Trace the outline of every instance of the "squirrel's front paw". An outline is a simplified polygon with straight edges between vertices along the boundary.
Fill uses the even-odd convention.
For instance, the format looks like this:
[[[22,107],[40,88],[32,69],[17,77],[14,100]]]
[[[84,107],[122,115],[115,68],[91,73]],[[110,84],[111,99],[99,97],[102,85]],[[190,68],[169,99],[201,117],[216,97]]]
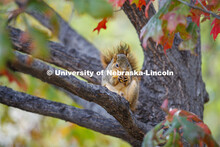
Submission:
[[[128,77],[126,76],[119,76],[118,79],[119,82],[122,83],[126,83],[128,81]]]
[[[122,83],[124,82],[124,80],[123,76],[119,76],[118,79],[119,82]]]
[[[127,76],[123,76],[123,81],[126,83],[128,81],[128,77]]]

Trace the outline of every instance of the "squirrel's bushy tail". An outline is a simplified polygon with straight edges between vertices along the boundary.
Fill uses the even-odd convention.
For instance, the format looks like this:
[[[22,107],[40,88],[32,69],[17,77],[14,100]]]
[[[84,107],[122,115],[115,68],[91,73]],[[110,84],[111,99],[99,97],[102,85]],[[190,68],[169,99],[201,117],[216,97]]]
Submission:
[[[113,48],[113,50],[109,50],[103,54],[101,54],[101,61],[104,68],[106,68],[111,61],[114,57],[115,56],[118,54],[125,54],[127,57],[130,64],[132,68],[132,70],[138,70],[137,61],[131,53],[131,51],[129,45],[125,43],[120,43],[120,44],[117,48]]]

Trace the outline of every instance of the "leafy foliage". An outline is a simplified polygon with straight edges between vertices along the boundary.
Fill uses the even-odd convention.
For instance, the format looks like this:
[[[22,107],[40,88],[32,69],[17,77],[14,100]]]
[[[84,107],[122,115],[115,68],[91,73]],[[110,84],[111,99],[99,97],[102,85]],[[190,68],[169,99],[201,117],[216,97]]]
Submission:
[[[192,35],[197,35],[196,31],[200,23],[200,17],[203,17],[202,21],[207,19],[211,19],[209,14],[203,12],[199,10],[191,9],[188,15],[185,15],[191,17],[194,23],[186,25],[184,21],[177,18],[180,17],[184,19],[181,13],[175,13],[179,10],[174,8],[169,10],[163,14],[164,18],[164,21],[162,15],[158,15],[154,20],[149,20],[152,22],[151,27],[148,28],[149,31],[155,30],[159,36],[153,36],[154,34],[152,31],[151,34],[147,34],[147,30],[142,37],[146,37],[145,40],[145,44],[150,36],[155,40],[159,40],[158,43],[163,44],[165,49],[165,50],[172,47],[172,41],[174,37],[174,33],[179,32],[182,38],[187,41],[191,41],[191,43],[184,42],[190,47],[184,47],[184,44],[182,49],[192,47],[194,44],[192,39],[197,39]],[[212,138],[209,138],[211,135],[209,128],[202,122],[199,121],[195,123],[197,119],[192,115],[187,113],[186,116],[189,116],[193,118],[193,123],[187,120],[189,118],[180,116],[176,118],[177,112],[173,111],[169,111],[170,114],[173,113],[173,117],[172,114],[169,118],[170,120],[169,122],[167,117],[167,123],[159,123],[156,128],[148,133],[151,133],[147,139],[146,143],[150,146],[155,144],[154,141],[158,134],[160,137],[163,136],[166,131],[170,129],[170,130],[166,135],[170,137],[166,140],[162,138],[158,139],[160,144],[166,143],[166,146],[173,144],[181,146],[180,139],[185,138],[190,142],[195,143],[193,142],[200,143],[192,138],[201,137],[202,142],[207,143],[205,144],[213,145]],[[10,71],[5,67],[7,62],[13,60],[12,47],[6,26],[7,22],[7,17],[1,16],[0,17],[0,64],[2,68],[0,75],[5,75],[8,79],[8,81],[17,83],[20,87],[25,89],[24,81],[20,75],[14,74],[14,72]],[[38,29],[32,26],[27,23],[26,26],[27,32],[23,34],[21,38],[24,43],[31,41],[34,42],[29,45],[33,50],[33,55],[39,56],[43,56],[47,57],[48,53],[47,48],[47,42],[48,36],[42,32]],[[27,9],[35,9],[42,12],[47,14],[47,15],[50,20],[52,35],[57,36],[59,32],[59,24],[55,14],[48,10],[44,9],[44,5],[36,1],[31,0],[32,3],[27,4]],[[57,100],[58,96],[64,98],[53,91],[57,91],[56,90],[42,86],[43,84],[37,86],[36,81],[31,85],[36,85],[32,88],[29,84],[28,90],[32,89],[35,92],[35,95],[46,95],[46,97],[52,99]],[[38,143],[43,144],[40,138],[47,137],[49,133],[55,130],[54,128],[47,129],[45,121],[43,124],[46,129],[41,129],[47,131],[46,133],[42,131],[43,132],[36,131],[36,128],[30,131],[31,136],[38,146]],[[63,128],[66,128],[67,134],[75,135],[78,141],[84,146],[89,144],[86,144],[82,134],[89,134],[86,132],[83,133],[80,129],[76,130],[77,126],[67,126]],[[210,10],[217,13],[218,12],[219,4],[217,0],[207,0],[205,6]],[[148,9],[152,1],[147,4],[137,0],[133,1],[131,0],[130,3],[134,3],[137,7],[137,9],[143,9],[145,6],[145,14],[148,18]],[[212,23],[212,30],[210,34],[213,34],[213,38],[216,39],[218,35],[219,31],[219,19],[214,19]],[[174,132],[177,130],[184,132],[184,127],[186,131],[194,130],[189,138],[188,135],[184,135],[180,133]],[[55,138],[59,140],[60,136],[56,134],[61,134],[62,131],[56,130],[55,132],[49,140]],[[121,7],[126,0],[116,0],[116,6]],[[20,11],[12,11],[14,14],[12,18],[15,20],[17,15],[24,12],[19,10]],[[94,17],[97,17],[95,15],[90,13],[90,11],[83,11],[77,10],[80,14],[87,13]],[[170,20],[172,23],[173,19],[171,18],[178,20],[176,27],[172,26],[174,24],[169,24]],[[106,29],[106,22],[94,30],[100,31],[101,27]],[[9,0],[4,0],[3,3],[5,5],[13,1]],[[17,138],[15,142],[23,142],[22,139]],[[169,127],[161,130],[168,122]],[[196,6],[202,7],[197,1]],[[176,126],[172,129],[168,128],[171,126]],[[104,18],[103,14],[101,14],[100,18]],[[70,137],[70,143],[74,139]],[[187,32],[180,32],[185,29]],[[207,136],[203,135],[205,134],[210,134]],[[187,126],[192,126],[188,129]],[[171,4],[175,6],[175,3]],[[9,115],[7,111],[6,115]],[[65,133],[63,135],[65,138]],[[82,135],[79,137],[80,133]],[[112,15],[106,16],[108,17]],[[144,36],[148,35],[148,37]],[[45,135],[42,137],[41,135]],[[156,27],[153,29],[151,28]]]
[[[147,39],[151,38],[158,44],[163,45],[165,54],[166,50],[172,48],[175,33],[179,33],[183,41],[180,45],[178,49],[185,50],[189,50],[194,51],[196,45],[198,34],[197,36],[197,31],[200,24],[200,18],[203,17],[202,22],[208,19],[210,20],[211,14],[205,12],[197,9],[191,8],[186,4],[179,1],[172,0],[168,0],[164,6],[158,11],[156,15],[154,15],[146,25],[142,28],[140,36],[143,40],[143,47],[146,48],[147,46]],[[196,0],[194,6],[203,9],[213,11],[213,13],[219,13],[220,9],[219,10],[220,4],[215,0],[200,0]],[[151,0],[146,4],[145,0],[129,0],[130,4],[135,4],[140,11],[145,7],[145,15],[148,19],[148,12],[150,4],[155,0]],[[220,20],[216,18],[212,21],[213,28],[210,34],[213,34],[214,41],[220,32]],[[115,6],[122,7],[125,1],[126,0],[108,0]],[[187,24],[187,17],[191,17],[193,23],[197,24],[197,28],[194,24],[190,23]],[[99,28],[99,31],[101,28],[106,29],[106,25],[99,25],[95,29]],[[187,0],[183,2],[188,2]]]
[[[167,147],[173,146],[178,147],[183,147],[183,141],[184,141],[188,142],[191,146],[196,144],[202,147],[205,143],[208,147],[217,147],[219,146],[212,137],[211,132],[207,125],[194,114],[185,110],[173,109],[168,110],[168,100],[166,99],[163,103],[161,107],[162,110],[167,113],[167,115],[164,121],[155,126],[152,130],[147,133],[142,144],[143,147],[152,147],[164,145],[162,146]]]
[[[9,69],[7,68],[4,69],[0,71],[0,76],[5,76],[7,77],[9,82],[15,82],[19,87],[25,91],[26,89],[27,91],[27,86],[24,80],[20,75],[21,74],[15,73]]]
[[[142,28],[141,32],[140,37],[143,38],[143,47],[146,48],[147,46],[147,41],[150,37],[154,38],[152,39],[155,40],[158,45],[160,39],[161,39],[162,36],[164,36],[162,28],[162,22],[159,18],[159,13],[158,13],[153,17],[151,17],[153,18],[149,20],[148,25],[146,25]]]
[[[145,0],[130,0],[130,4],[134,4],[132,3],[136,4],[137,8],[140,10],[143,8],[141,7],[146,5],[146,4]]]
[[[216,18],[215,18],[212,23],[211,25],[213,25],[212,29],[210,33],[210,35],[213,34],[213,36],[214,40],[215,40],[220,32],[220,20]]]
[[[8,25],[12,22],[16,20],[19,15],[23,13],[27,10],[33,10],[38,11],[45,14],[47,18],[48,17],[51,28],[50,28],[52,36],[57,36],[59,33],[59,23],[55,13],[46,7],[44,1],[30,0],[29,1],[21,3],[24,6],[20,8],[17,8],[10,12],[8,16],[6,12],[1,14],[0,17],[0,22],[1,20],[0,27],[0,71],[1,75],[6,76],[10,82],[15,82],[24,90],[27,88],[25,83],[21,76],[19,74],[15,74],[8,69],[6,63],[13,60],[13,53],[12,49],[13,49],[7,26]],[[27,29],[26,33],[22,34],[20,40],[23,43],[28,43],[33,56],[38,56],[46,58],[49,56],[48,45],[48,40],[49,38],[47,34],[34,27],[30,25],[26,17],[23,17],[23,21]],[[6,7],[5,5],[9,4],[12,2],[10,1],[4,1],[3,4],[5,4],[4,6],[0,4],[0,7]],[[31,62],[31,55],[28,62],[30,64]]]
[[[95,18],[103,18],[112,16],[113,10],[112,11],[112,6],[105,0],[91,0],[93,1],[89,0],[73,0],[74,4],[75,7],[79,14],[83,14],[86,13],[90,15]],[[118,3],[120,2],[119,0]]]
[[[9,37],[9,33],[6,27],[7,23],[5,19],[3,19],[0,15],[0,23],[1,21],[0,26],[0,71],[4,69],[7,62],[8,61],[13,58],[12,45]]]
[[[145,27],[141,29],[142,35],[141,33],[141,38],[143,38],[143,46],[146,47],[148,38],[152,38],[158,44],[162,44],[164,48],[164,52],[166,53],[166,50],[171,48],[173,43],[175,33],[179,33],[183,41],[180,46],[180,49],[184,49],[193,50],[195,46],[197,39],[197,34],[196,30],[199,28],[195,27],[192,27],[192,25],[187,25],[187,22],[186,17],[189,16],[190,12],[189,11],[189,7],[177,1],[173,1],[171,0],[165,4],[163,8],[158,11],[156,15],[154,15]],[[149,22],[157,24],[153,30],[149,29],[151,28]],[[162,32],[158,33],[157,29],[162,30]],[[161,23],[159,24],[155,22],[161,21]],[[148,28],[147,30],[145,29]]]

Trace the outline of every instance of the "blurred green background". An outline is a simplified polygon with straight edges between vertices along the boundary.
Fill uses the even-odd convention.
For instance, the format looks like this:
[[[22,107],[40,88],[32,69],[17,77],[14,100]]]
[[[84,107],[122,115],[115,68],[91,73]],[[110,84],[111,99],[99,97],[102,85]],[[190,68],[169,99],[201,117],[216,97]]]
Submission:
[[[107,146],[117,147],[130,146],[127,143],[119,139],[101,134],[84,128],[55,118],[45,117],[2,105],[0,103],[0,146],[40,146],[44,147],[54,146],[52,147],[61,146],[92,146],[90,147]],[[80,34],[96,46],[101,51],[114,47],[122,41],[129,43],[135,55],[139,61],[139,67],[141,67],[143,60],[143,53],[141,49],[137,34],[127,17],[121,10],[114,12],[114,17],[111,18],[107,24],[107,30],[102,30],[98,36],[93,30],[97,25],[100,20],[95,19],[87,15],[79,15],[74,11],[72,11],[73,5],[69,1],[50,0],[46,1]],[[220,88],[218,84],[220,83],[220,39],[219,35],[215,42],[210,35],[210,22],[208,21],[201,24],[202,59],[202,74],[211,100],[205,105],[204,118],[205,123],[209,126],[215,139],[220,143]],[[63,93],[58,91],[53,87],[48,84],[44,83],[39,80],[27,75],[21,74],[28,86],[27,93],[51,100],[60,102],[79,107],[68,96]],[[0,85],[5,85],[19,91],[23,91],[14,83],[9,83],[6,77],[0,77]],[[35,26],[48,33],[51,32],[42,26],[35,20],[26,14],[21,15],[25,15],[31,25]],[[25,28],[21,20],[21,16],[19,16],[14,26],[18,27],[24,30]],[[16,4],[10,3],[6,7],[9,11],[16,7]],[[57,41],[56,38],[51,38],[51,40]]]

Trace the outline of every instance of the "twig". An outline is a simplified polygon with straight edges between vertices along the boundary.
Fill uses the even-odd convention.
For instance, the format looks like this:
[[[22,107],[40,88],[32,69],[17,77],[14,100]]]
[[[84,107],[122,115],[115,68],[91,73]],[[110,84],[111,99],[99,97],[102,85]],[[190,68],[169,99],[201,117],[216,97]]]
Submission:
[[[180,2],[192,8],[200,10],[206,13],[208,13],[212,15],[214,17],[218,19],[220,19],[220,16],[216,14],[211,11],[207,10],[201,8],[188,3],[182,0],[177,0]]]
[[[122,8],[121,8],[117,10],[114,10],[114,12],[118,12],[122,10]]]
[[[206,7],[204,6],[200,0],[198,0],[198,1],[203,8],[208,11]]]

